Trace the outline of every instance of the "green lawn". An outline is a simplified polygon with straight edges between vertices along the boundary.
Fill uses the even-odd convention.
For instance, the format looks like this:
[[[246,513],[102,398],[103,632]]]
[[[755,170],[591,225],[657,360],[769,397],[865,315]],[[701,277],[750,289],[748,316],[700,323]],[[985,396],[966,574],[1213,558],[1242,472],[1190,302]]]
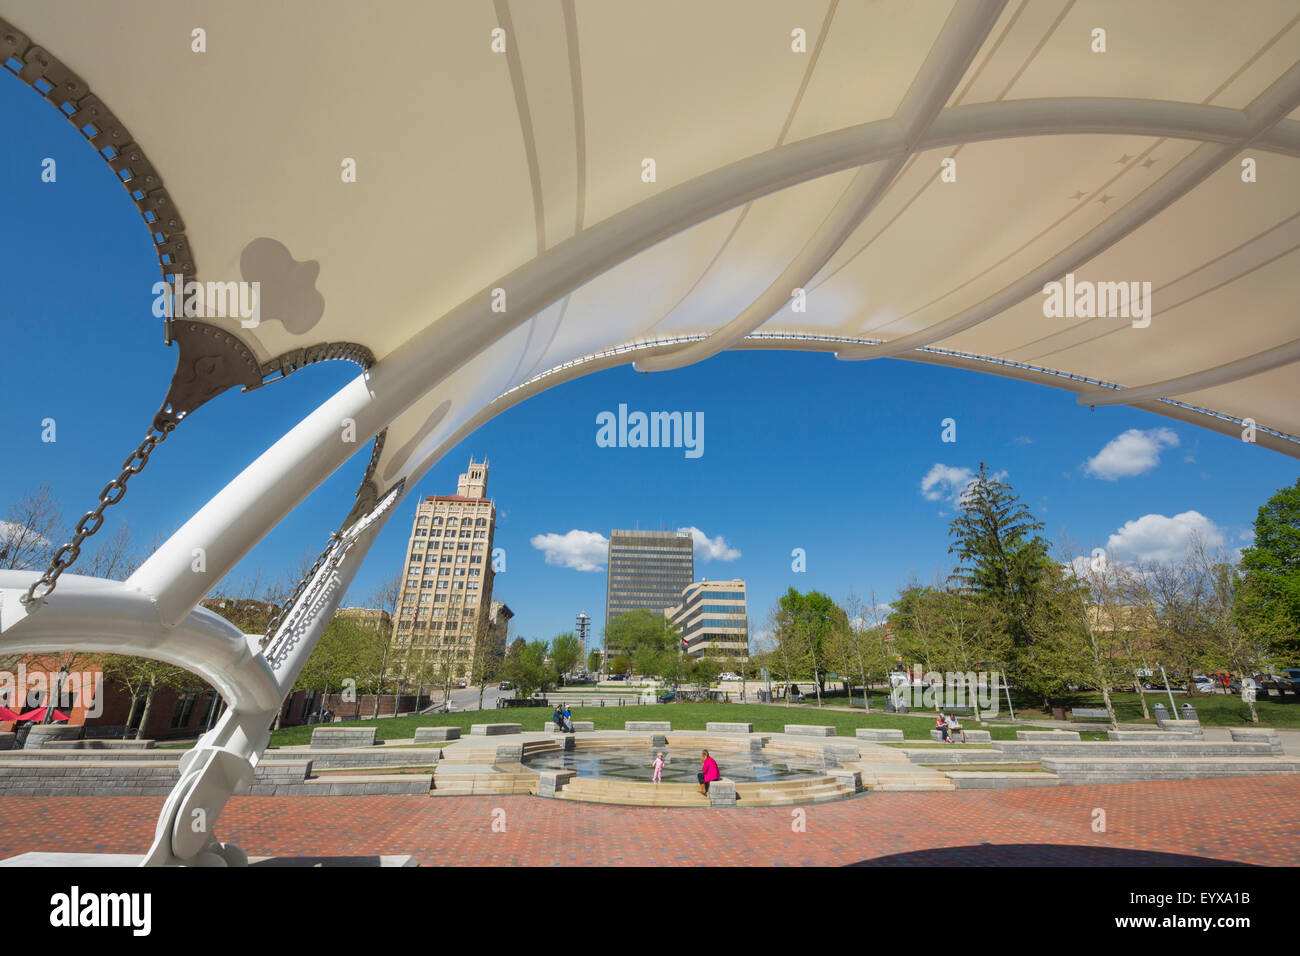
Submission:
[[[622,730],[626,720],[668,720],[676,730],[704,730],[706,723],[712,721],[752,723],[756,732],[782,732],[785,724],[833,725],[840,736],[853,737],[857,728],[901,728],[908,739],[928,740],[934,716],[918,715],[863,714],[840,710],[749,704],[683,703],[660,705],[609,707],[584,707],[571,704],[575,719],[593,721],[597,730]],[[459,726],[467,735],[473,723],[519,723],[526,731],[540,730],[544,722],[550,719],[552,709],[538,707],[468,712],[335,723],[330,727],[375,727],[377,740],[409,739],[420,726]],[[272,734],[272,746],[308,745],[314,726],[283,727]],[[1015,728],[989,726],[993,739],[1015,740]]]
[[[1250,725],[1248,708],[1237,695],[1207,695],[1188,698],[1181,694],[1174,694],[1174,702],[1180,710],[1185,701],[1191,704],[1203,726],[1233,727]],[[1300,704],[1282,704],[1259,700],[1256,705],[1260,720],[1260,726],[1275,727],[1300,727]],[[1118,719],[1123,723],[1143,723],[1140,697],[1134,693],[1111,694]],[[1066,696],[1054,702],[1058,705],[1099,708],[1104,707],[1100,693],[1083,693]],[[1146,694],[1148,708],[1154,712],[1155,703],[1161,703],[1169,710],[1169,696],[1162,694]],[[1041,718],[1047,716],[1040,711],[1022,707],[1016,703],[1016,717]],[[1098,726],[1105,727],[1105,721],[1098,721]]]

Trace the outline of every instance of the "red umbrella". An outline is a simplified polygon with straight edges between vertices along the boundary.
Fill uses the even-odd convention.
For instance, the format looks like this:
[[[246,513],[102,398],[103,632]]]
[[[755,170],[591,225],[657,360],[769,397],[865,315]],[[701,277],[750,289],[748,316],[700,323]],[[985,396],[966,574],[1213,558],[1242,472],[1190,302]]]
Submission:
[[[17,713],[5,706],[0,706],[0,721],[16,721],[21,719]]]
[[[18,716],[17,720],[43,722],[46,715],[46,706],[41,706],[26,712]],[[61,711],[54,709],[54,720],[69,720],[68,716]]]

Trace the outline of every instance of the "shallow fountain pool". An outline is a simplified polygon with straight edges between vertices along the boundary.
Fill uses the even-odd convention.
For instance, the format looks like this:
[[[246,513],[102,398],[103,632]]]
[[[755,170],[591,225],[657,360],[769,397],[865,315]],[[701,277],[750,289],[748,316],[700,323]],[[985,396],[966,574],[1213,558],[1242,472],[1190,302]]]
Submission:
[[[617,747],[582,748],[565,751],[552,751],[528,757],[522,763],[531,770],[572,770],[578,777],[650,782],[653,772],[652,764],[656,753],[663,752],[666,758],[662,778],[666,782],[694,782],[701,766],[701,750],[664,747],[623,746]],[[827,766],[834,766],[834,758],[768,751],[755,752],[719,749],[710,751],[723,776],[737,782],[757,782],[825,776]]]

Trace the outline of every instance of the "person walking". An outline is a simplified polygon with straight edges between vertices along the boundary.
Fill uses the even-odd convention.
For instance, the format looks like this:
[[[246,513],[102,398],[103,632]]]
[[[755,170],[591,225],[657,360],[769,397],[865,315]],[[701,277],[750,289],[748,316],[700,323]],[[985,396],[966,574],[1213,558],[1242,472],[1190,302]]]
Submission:
[[[665,762],[663,752],[657,753],[652,765],[653,771],[652,781],[655,785],[661,783],[662,771]]]
[[[702,767],[697,776],[700,785],[698,792],[706,796],[709,791],[709,783],[720,778],[720,773],[717,763],[710,755],[708,750],[703,750],[702,755]]]

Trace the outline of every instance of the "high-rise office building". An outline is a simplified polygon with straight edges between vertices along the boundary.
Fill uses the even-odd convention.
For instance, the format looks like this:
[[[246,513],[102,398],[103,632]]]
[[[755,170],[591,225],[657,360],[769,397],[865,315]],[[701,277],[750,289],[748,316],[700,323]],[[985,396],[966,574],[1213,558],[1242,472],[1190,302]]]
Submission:
[[[393,673],[414,675],[422,664],[449,665],[453,676],[462,676],[474,682],[479,675],[473,672],[477,653],[504,651],[491,645],[504,635],[504,626],[493,627],[490,618],[493,583],[492,553],[495,524],[495,504],[486,497],[488,464],[471,461],[467,472],[460,476],[456,495],[428,496],[418,503],[407,548],[403,580],[392,644]]]
[[[666,617],[677,626],[688,655],[695,658],[745,657],[749,652],[746,589],[744,580],[703,581],[690,584],[682,590],[680,604],[664,611]]]
[[[608,548],[607,577],[606,627],[620,614],[643,608],[658,614],[680,602],[683,588],[694,580],[693,539],[690,532],[611,530]]]

